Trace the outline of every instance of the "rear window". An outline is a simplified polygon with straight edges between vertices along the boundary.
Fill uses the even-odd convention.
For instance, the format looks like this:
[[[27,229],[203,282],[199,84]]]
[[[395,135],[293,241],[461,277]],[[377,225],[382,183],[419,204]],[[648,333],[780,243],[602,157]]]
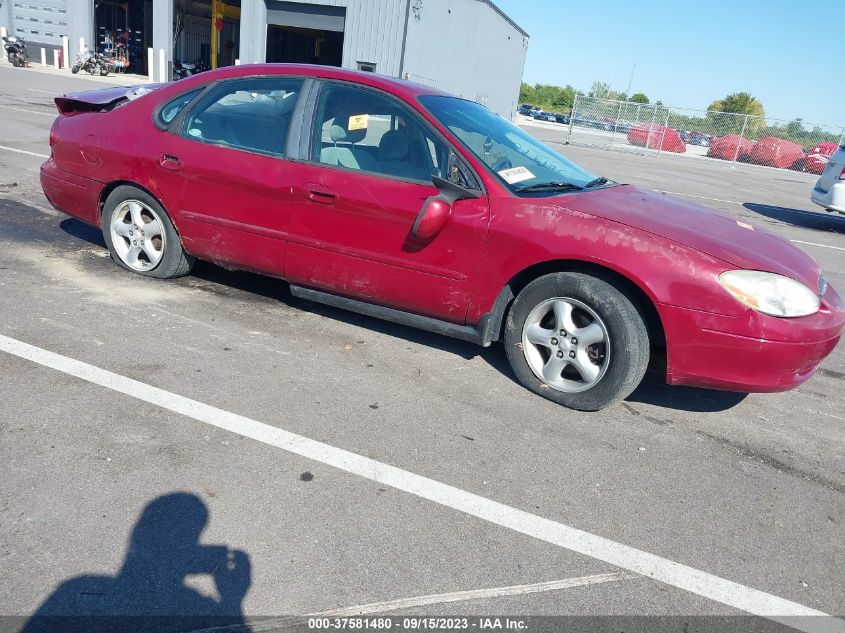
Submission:
[[[202,91],[202,87],[182,94],[168,102],[158,110],[157,117],[159,123],[165,126],[170,124],[189,102]]]

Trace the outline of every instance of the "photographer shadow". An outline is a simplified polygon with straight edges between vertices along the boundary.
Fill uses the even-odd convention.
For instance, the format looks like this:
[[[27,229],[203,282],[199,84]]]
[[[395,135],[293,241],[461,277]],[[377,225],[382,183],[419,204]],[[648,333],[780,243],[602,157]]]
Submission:
[[[116,576],[82,575],[63,582],[45,601],[27,622],[20,633],[138,633],[151,630],[173,632],[219,627],[232,627],[240,633],[248,633],[250,629],[244,620],[242,604],[251,583],[250,562],[247,553],[230,549],[226,546],[200,544],[199,539],[208,522],[209,512],[203,501],[194,494],[179,492],[157,497],[146,506],[132,531],[124,563]],[[213,579],[218,595],[214,598],[186,585],[186,577],[206,574]]]

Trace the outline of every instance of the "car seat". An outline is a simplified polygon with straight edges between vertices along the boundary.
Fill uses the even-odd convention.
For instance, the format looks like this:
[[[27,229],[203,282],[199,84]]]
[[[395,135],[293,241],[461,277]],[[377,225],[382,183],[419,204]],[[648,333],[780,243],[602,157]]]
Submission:
[[[409,144],[406,132],[399,130],[390,130],[383,135],[379,143],[378,154],[378,160],[383,173],[399,177],[420,179],[420,171],[409,159]]]
[[[349,120],[352,113],[342,112],[336,115],[330,127],[330,139],[335,144],[321,149],[320,162],[329,165],[333,165],[367,171],[378,171],[378,166],[374,158],[364,150],[355,147],[355,143],[361,141],[366,135],[367,129],[348,130]],[[348,143],[348,145],[341,146],[337,143]]]

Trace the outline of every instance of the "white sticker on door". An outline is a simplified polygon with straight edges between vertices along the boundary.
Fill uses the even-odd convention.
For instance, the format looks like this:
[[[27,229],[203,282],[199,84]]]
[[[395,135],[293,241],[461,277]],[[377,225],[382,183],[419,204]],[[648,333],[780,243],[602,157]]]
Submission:
[[[514,184],[529,179],[534,178],[534,174],[524,167],[514,167],[498,171],[498,174],[509,184]]]

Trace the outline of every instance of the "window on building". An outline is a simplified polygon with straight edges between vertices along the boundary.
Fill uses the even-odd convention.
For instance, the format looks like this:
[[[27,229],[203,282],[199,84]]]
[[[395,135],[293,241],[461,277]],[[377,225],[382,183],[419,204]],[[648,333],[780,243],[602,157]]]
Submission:
[[[449,151],[448,146],[407,109],[394,100],[374,91],[338,84],[326,86],[321,92],[317,108],[317,118],[312,146],[313,160],[325,164],[412,180],[430,182],[433,174],[445,178]]]
[[[293,110],[302,84],[302,79],[272,77],[229,81],[220,84],[201,100],[184,120],[183,135],[193,140],[271,155],[283,155],[285,143]]]
[[[359,71],[372,72],[376,72],[376,63],[357,61],[357,68]]]

